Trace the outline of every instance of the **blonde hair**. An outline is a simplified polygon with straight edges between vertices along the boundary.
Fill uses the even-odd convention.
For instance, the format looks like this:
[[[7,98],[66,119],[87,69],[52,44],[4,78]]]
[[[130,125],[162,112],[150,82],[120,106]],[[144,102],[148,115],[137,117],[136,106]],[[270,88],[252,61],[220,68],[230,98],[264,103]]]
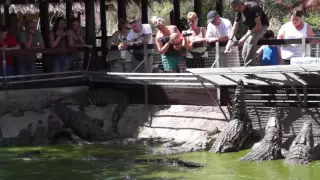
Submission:
[[[187,15],[187,19],[193,21],[197,20],[198,18],[197,14],[194,12],[189,12]]]
[[[169,37],[169,38],[171,42],[175,42],[178,38],[180,38],[179,34],[177,33],[172,33]]]
[[[155,26],[156,26],[160,24],[165,24],[165,23],[164,19],[161,18],[156,16],[152,16],[151,21],[151,23]]]

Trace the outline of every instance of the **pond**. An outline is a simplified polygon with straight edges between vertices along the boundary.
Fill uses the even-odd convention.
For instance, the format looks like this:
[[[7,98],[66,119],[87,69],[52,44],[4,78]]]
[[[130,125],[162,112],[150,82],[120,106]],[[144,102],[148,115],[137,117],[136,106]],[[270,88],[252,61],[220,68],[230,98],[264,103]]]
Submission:
[[[175,156],[185,160],[206,164],[209,166],[195,169],[185,167],[153,164],[136,164],[131,162],[135,158],[140,158],[153,157],[150,149],[142,147],[112,147],[104,145],[92,145],[88,146],[74,145],[66,145],[62,146],[33,147],[15,148],[0,148],[0,179],[9,180],[23,180],[27,179],[38,180],[55,180],[59,179],[78,180],[122,180],[126,174],[136,177],[139,180],[157,179],[158,178],[184,180],[192,179],[211,180],[215,179],[232,180],[315,180],[320,178],[320,161],[311,162],[308,166],[288,166],[283,164],[284,160],[269,161],[254,163],[245,163],[237,162],[237,159],[247,153],[247,150],[241,152],[224,154],[220,155],[207,152],[201,152],[187,153]],[[43,150],[42,158],[37,160],[19,159],[13,159],[17,155],[30,150]]]

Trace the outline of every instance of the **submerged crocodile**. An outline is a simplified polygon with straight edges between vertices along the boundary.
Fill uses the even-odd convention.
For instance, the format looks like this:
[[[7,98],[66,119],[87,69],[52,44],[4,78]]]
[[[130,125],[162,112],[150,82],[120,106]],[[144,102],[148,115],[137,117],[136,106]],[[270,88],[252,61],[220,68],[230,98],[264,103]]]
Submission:
[[[51,105],[51,101],[48,99],[36,100],[38,99],[4,99],[6,100],[1,100],[0,105],[0,116],[1,116],[7,113],[12,113],[10,114],[14,117],[20,117],[24,115],[24,112],[29,111],[33,111],[37,113],[44,114],[44,113],[43,109],[48,107]]]
[[[312,131],[312,125],[311,121],[307,121],[305,122],[304,122],[303,126],[299,133],[292,143],[286,156],[285,160],[285,164],[294,164],[298,165],[307,164],[307,163],[313,161],[312,156],[314,145],[314,139]]]
[[[137,159],[133,161],[136,163],[149,163],[164,164],[176,166],[181,166],[193,168],[205,167],[206,166],[198,163],[182,160],[181,160],[177,158],[164,158],[162,159]]]
[[[253,131],[252,122],[247,112],[245,103],[244,98],[244,84],[242,80],[239,80],[237,86],[235,93],[235,97],[233,101],[233,105],[231,111],[231,119],[226,127],[219,135],[216,140],[213,144],[209,151],[212,152],[219,153],[239,151],[243,146],[244,142],[247,138]]]
[[[94,118],[92,118],[86,114],[80,111],[75,111],[65,105],[64,105],[60,103],[55,103],[54,107],[54,111],[64,124],[64,127],[72,129],[75,133],[77,135],[82,139],[89,141],[103,141],[116,138],[117,136],[115,133],[110,130],[110,132],[106,132],[103,127],[104,127],[104,121],[100,119]]]
[[[265,134],[264,138],[253,146],[251,151],[246,155],[244,157],[240,158],[240,161],[256,161],[269,160],[273,160],[282,158],[281,151],[281,128],[280,121],[276,112],[274,116],[273,114],[269,119],[265,129]]]
[[[59,101],[60,103],[68,105],[79,105],[79,109],[82,111],[86,111],[85,110],[84,108],[89,106],[90,105],[94,105],[98,107],[101,107],[106,106],[109,104],[122,104],[124,110],[129,101],[127,97],[124,93],[119,92],[112,89],[102,88],[104,89],[91,89],[86,93],[84,94],[80,94],[72,96],[67,97]]]

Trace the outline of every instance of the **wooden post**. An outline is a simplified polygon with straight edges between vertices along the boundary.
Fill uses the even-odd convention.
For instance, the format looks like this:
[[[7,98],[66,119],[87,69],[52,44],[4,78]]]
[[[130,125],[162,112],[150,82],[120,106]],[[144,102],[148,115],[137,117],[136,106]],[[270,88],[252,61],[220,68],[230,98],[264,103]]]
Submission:
[[[3,18],[4,20],[3,25],[8,26],[9,24],[9,7],[10,5],[6,3],[3,5],[4,9]]]
[[[91,53],[92,53],[90,67],[90,69],[96,66],[96,53],[94,50],[96,46],[96,42],[95,21],[95,9],[94,4],[95,6],[94,0],[86,0],[85,3],[85,14],[86,28],[85,26],[86,32],[86,44],[92,45],[93,49]],[[86,69],[88,64],[89,57],[87,52],[85,56],[83,64],[83,68]]]
[[[174,13],[173,11],[174,17],[174,25],[178,25],[180,21],[180,0],[173,0],[173,5]]]
[[[49,38],[50,27],[49,22],[49,12],[48,14],[49,2],[47,1],[40,1],[39,4],[40,24],[41,28],[41,32],[45,45],[45,47],[50,47]]]
[[[141,10],[142,22],[143,24],[147,24],[148,22],[148,0],[141,0]]]
[[[107,52],[108,51],[107,46],[107,34],[106,11],[105,0],[100,0],[100,14],[101,24],[100,22],[101,28],[100,26],[101,30],[101,39],[102,55],[101,59],[103,62],[106,58]]]
[[[39,4],[40,23],[41,33],[42,37],[44,41],[45,47],[48,48],[50,47],[49,36],[50,28],[49,15],[48,10],[49,6],[49,2],[47,1],[40,1]],[[42,58],[42,68],[44,73],[52,72],[53,66],[53,64],[51,60],[51,58],[52,57],[43,55]]]
[[[222,0],[216,0],[216,10],[220,16],[223,16],[224,5],[224,1]]]
[[[123,20],[127,19],[126,8],[127,0],[118,0],[118,23],[120,19],[125,19]]]
[[[198,25],[201,26],[202,26],[202,9],[201,11],[202,7],[201,9],[202,4],[201,0],[194,0],[194,12],[197,14],[198,18]]]
[[[73,0],[67,0],[66,3],[66,18],[68,26],[69,28],[71,20],[73,17],[73,12],[72,8]]]

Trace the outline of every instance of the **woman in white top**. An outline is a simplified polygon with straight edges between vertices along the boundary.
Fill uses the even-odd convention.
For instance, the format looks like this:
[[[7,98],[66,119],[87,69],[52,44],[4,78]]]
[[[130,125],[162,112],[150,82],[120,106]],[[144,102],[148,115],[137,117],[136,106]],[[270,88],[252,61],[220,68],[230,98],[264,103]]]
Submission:
[[[130,53],[127,52],[127,50],[120,51],[118,50],[111,50],[111,46],[114,45],[118,45],[122,42],[126,40],[126,37],[130,30],[131,29],[129,24],[126,20],[120,19],[118,23],[118,26],[119,30],[114,33],[111,37],[111,39],[107,42],[107,46],[109,50],[106,60],[110,65],[110,67],[109,71],[112,72],[132,72],[131,61],[131,57]]]
[[[290,21],[283,25],[279,31],[277,38],[280,39],[299,39],[303,38],[312,37],[314,36],[314,34],[311,27],[306,23],[302,20],[303,11],[298,9],[294,9],[291,14],[291,18]],[[283,62],[289,63],[291,58],[294,57],[301,57],[303,54],[302,44],[287,44],[281,46],[281,51]]]
[[[189,12],[187,16],[188,24],[190,28],[190,29],[182,33],[189,33],[193,34],[189,37],[190,39],[190,46],[192,47],[188,52],[186,56],[187,60],[187,67],[190,68],[204,68],[205,66],[205,62],[204,58],[208,58],[208,52],[207,54],[206,47],[202,44],[206,42],[206,28],[204,27],[199,27],[198,24],[198,17],[196,13],[194,12]]]

